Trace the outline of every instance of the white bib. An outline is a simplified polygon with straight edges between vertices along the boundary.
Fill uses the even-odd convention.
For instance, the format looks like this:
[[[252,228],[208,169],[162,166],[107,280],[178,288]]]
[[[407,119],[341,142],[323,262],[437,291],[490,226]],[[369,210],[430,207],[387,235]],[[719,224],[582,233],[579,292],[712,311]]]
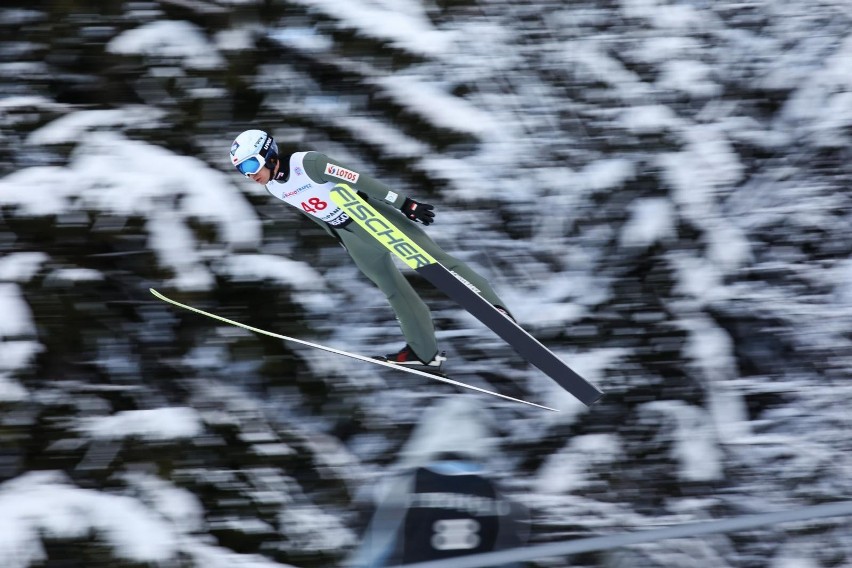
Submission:
[[[307,152],[299,152],[291,155],[289,164],[290,168],[290,174],[287,181],[283,183],[272,181],[266,184],[267,191],[275,197],[333,226],[339,226],[348,222],[351,218],[331,199],[330,192],[335,184],[329,182],[321,183],[312,181],[304,171],[303,160]]]

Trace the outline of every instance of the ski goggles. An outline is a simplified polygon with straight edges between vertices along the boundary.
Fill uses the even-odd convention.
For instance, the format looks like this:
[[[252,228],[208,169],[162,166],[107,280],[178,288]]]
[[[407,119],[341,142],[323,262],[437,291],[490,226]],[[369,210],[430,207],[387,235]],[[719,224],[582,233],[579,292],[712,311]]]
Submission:
[[[249,157],[235,165],[238,171],[248,177],[249,176],[256,174],[265,166],[266,162],[265,158],[261,154],[256,154]]]

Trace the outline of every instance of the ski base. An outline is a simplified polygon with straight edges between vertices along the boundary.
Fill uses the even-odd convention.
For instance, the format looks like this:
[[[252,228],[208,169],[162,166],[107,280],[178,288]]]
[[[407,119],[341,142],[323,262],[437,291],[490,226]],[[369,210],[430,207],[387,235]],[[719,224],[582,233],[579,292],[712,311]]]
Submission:
[[[551,351],[515,322],[498,310],[455,274],[437,262],[415,269],[418,273],[460,305],[501,338],[527,361],[545,373],[561,387],[586,405],[591,406],[603,396],[603,392],[574,371]]]
[[[246,325],[176,301],[163,295],[151,287],[149,290],[154,296],[163,301],[173,305],[218,321],[257,333],[333,353],[377,365],[394,369],[444,382],[455,386],[472,390],[514,402],[558,413],[556,409],[466,384],[447,378],[443,373],[437,374],[405,367],[389,362],[348,352],[338,349],[283,335]]]

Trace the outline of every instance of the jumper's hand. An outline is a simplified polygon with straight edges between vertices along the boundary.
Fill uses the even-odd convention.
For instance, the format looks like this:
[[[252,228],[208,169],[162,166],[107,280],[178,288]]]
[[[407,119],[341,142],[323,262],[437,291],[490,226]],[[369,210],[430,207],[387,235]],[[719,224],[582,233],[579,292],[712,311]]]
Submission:
[[[407,196],[400,210],[410,219],[414,221],[419,221],[425,225],[431,224],[434,220],[435,215],[433,206],[429,204],[415,201]]]

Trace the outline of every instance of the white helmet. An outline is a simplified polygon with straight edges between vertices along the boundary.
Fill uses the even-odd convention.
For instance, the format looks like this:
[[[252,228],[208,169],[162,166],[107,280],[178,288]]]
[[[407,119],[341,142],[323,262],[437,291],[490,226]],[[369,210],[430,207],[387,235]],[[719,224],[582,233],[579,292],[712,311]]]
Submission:
[[[230,161],[241,173],[248,176],[258,173],[265,165],[273,171],[278,157],[278,150],[277,145],[271,136],[262,130],[253,129],[245,131],[238,135],[232,144],[230,151]]]

